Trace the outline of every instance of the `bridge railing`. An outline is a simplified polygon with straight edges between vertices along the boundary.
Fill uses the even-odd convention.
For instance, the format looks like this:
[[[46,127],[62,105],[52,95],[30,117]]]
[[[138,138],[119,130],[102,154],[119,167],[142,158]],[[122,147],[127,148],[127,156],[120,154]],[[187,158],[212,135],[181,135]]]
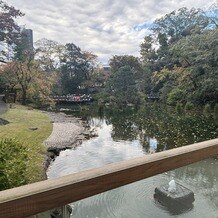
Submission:
[[[71,94],[71,95],[55,96],[51,96],[51,100],[52,99],[56,102],[73,102],[71,103],[75,102],[73,103],[87,102],[91,102],[93,99],[90,94]]]
[[[100,168],[85,171],[73,174],[56,179],[52,179],[7,190],[0,192],[0,215],[5,218],[10,217],[25,217],[49,210],[55,208],[63,206],[69,203],[73,202],[125,185],[131,183],[171,170],[208,158],[218,155],[218,138],[215,139],[190,145],[161,152],[117,163],[107,165]]]

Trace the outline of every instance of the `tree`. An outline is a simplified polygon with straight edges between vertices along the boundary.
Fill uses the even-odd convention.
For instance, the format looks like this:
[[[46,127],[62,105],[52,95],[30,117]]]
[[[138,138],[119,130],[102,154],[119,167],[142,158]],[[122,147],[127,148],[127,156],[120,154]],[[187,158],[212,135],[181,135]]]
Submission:
[[[21,100],[23,105],[27,104],[27,99],[32,100],[39,102],[46,101],[43,99],[48,99],[49,96],[51,92],[52,87],[55,81],[55,77],[47,75],[42,71],[40,70],[39,65],[38,63],[31,58],[30,58],[23,61],[15,61],[4,65],[0,72],[1,78],[3,78],[5,83],[5,89],[12,90],[12,89],[16,90],[16,89],[21,91]]]
[[[184,77],[185,84],[189,84],[191,95],[187,95],[197,104],[214,103],[217,101],[218,91],[216,85],[218,80],[217,76],[218,62],[218,49],[217,40],[218,28],[213,30],[208,30],[201,34],[192,35],[178,41],[171,49],[174,57],[178,59],[183,68],[186,68],[189,73]]]
[[[89,77],[89,79],[84,82],[83,83],[84,87],[86,87],[89,91],[93,93],[96,92],[100,92],[105,86],[106,82],[110,76],[110,71],[108,70],[104,71],[106,70],[100,65],[96,65],[98,66],[95,66]]]
[[[134,78],[137,79],[141,77],[142,75],[142,67],[139,58],[136,57],[131,55],[123,55],[117,56],[119,55],[115,55],[109,60],[109,64],[111,68],[111,71],[114,72],[118,71],[120,67],[129,66],[131,68],[134,75]]]
[[[39,63],[42,70],[49,73],[57,72],[59,70],[62,56],[63,56],[64,50],[64,45],[63,45],[55,41],[44,38],[42,39],[37,41],[35,44],[36,49],[35,54],[35,58]]]
[[[179,76],[183,74],[184,72],[180,69],[177,68],[173,70],[170,70],[166,68],[164,68],[158,72],[157,71],[153,73],[152,77],[153,91],[154,92],[159,94],[160,95],[160,99],[164,102],[166,102],[168,98],[169,93],[175,88],[178,86],[179,82]]]
[[[171,43],[176,41],[183,37],[193,34],[203,32],[207,27],[209,23],[209,18],[204,14],[202,10],[193,8],[189,10],[187,8],[183,7],[178,10],[179,11],[174,11],[170,13],[159,19],[155,20],[154,25],[154,27],[152,27],[153,32],[158,35],[159,34],[165,34],[169,41]]]
[[[215,30],[208,30],[201,34],[197,34],[189,36],[180,40],[172,46],[171,47],[170,49],[174,58],[177,59],[182,66],[185,67],[196,66],[194,67],[204,66],[208,65],[214,68],[214,67],[218,67],[218,48],[217,39],[218,29],[213,29]]]
[[[205,11],[204,10],[205,17],[206,15],[209,19],[210,24],[213,28],[215,26],[216,29],[218,26],[218,2],[217,2],[213,4],[209,7],[209,9]]]
[[[115,99],[116,104],[120,107],[122,107],[129,103],[136,103],[137,99],[137,95],[136,82],[135,84],[133,69],[129,66],[122,66],[124,67],[120,67],[117,71],[114,72],[112,76],[109,80],[106,85],[106,91],[109,95]]]
[[[170,60],[169,48],[168,41],[167,37],[165,33],[159,33],[157,37],[157,40],[154,36],[152,37],[151,35],[147,36],[144,37],[144,40],[142,44],[141,42],[140,48],[140,52],[143,66],[144,66],[148,67],[151,71],[158,71],[167,65],[171,65],[169,60]]]
[[[33,65],[32,61],[28,60],[24,62],[13,62],[6,65],[3,70],[3,74],[4,78],[7,78],[7,82],[10,86],[14,88],[15,87],[21,89],[22,97],[22,104],[26,104],[27,95],[27,91],[31,83],[34,76],[35,72],[32,65]]]
[[[158,36],[159,47],[157,51],[158,55],[158,56],[162,56],[162,57],[166,55],[168,51],[168,41],[167,37],[165,33],[159,33]]]
[[[65,48],[61,64],[61,82],[64,94],[72,93],[76,93],[80,92],[84,82],[90,78],[90,74],[93,70],[95,65],[96,55],[93,54],[89,52],[82,51],[79,47],[72,43],[65,44]]]
[[[140,48],[140,52],[143,64],[147,66],[151,66],[154,62],[154,61],[156,58],[156,52],[153,46],[154,42],[154,40],[152,36],[150,34],[149,36],[145,36],[144,39],[143,43],[141,43]]]
[[[20,32],[20,27],[15,23],[15,19],[24,15],[21,11],[16,9],[12,6],[10,6],[6,3],[4,1],[0,1],[0,42],[6,43],[7,45],[11,45],[16,42],[19,36]],[[1,58],[0,62],[5,62],[4,59]],[[6,55],[3,51],[1,55],[4,56]]]
[[[15,77],[14,76],[14,64],[12,63],[9,63],[1,65],[0,72],[0,85],[2,92],[4,92],[13,91],[16,85],[17,85],[17,81]]]
[[[159,71],[165,67],[172,69],[175,64],[178,66],[178,60],[172,57],[171,50],[170,52],[170,47],[182,38],[186,37],[186,36],[198,34],[202,33],[208,29],[209,25],[209,18],[202,10],[193,8],[189,10],[186,8],[181,8],[176,11],[172,11],[172,12],[154,21],[154,24],[151,29],[153,33],[149,36],[145,36],[144,41],[140,46],[140,51],[142,60],[144,65],[145,65],[151,69],[151,71]]]
[[[199,9],[192,9],[182,8],[177,11],[174,11],[156,20],[152,29],[153,34],[149,36],[146,36],[144,41],[141,45],[141,54],[144,68],[148,70],[147,78],[145,82],[146,91],[150,90],[159,94],[162,101],[175,105],[176,101],[189,102],[203,105],[206,103],[210,103],[214,104],[217,100],[217,90],[216,86],[217,80],[218,57],[217,36],[218,35],[215,17],[209,11],[205,12]],[[211,20],[213,17],[214,21]]]
[[[125,55],[117,56],[119,55],[114,55],[109,61],[109,66],[110,64],[112,74],[117,71],[122,67],[129,66],[131,69],[133,73],[133,79],[136,84],[137,90],[141,92],[145,91],[144,90],[144,80],[143,69],[139,58],[131,55]]]
[[[35,44],[35,59],[39,65],[40,70],[44,72],[46,74],[54,79],[55,78],[56,83],[54,84],[52,89],[52,93],[56,95],[61,95],[62,93],[61,83],[60,79],[61,75],[61,62],[65,50],[65,46],[55,41],[44,38],[40,40],[38,40]]]

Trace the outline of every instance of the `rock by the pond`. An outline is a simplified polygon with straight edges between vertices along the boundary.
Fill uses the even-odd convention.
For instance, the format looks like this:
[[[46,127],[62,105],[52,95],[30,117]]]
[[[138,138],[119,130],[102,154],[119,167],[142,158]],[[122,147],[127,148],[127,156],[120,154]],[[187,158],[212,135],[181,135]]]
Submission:
[[[77,138],[77,140],[84,140],[85,138],[85,136],[83,135],[79,135]]]
[[[33,131],[37,130],[39,128],[35,127],[30,127],[29,129]]]
[[[67,147],[48,147],[47,150],[48,154],[46,155],[50,156],[53,160],[55,157],[55,156],[59,156],[59,153],[62,151],[67,149]]]
[[[176,183],[176,190],[172,191],[169,191],[169,185],[167,184],[160,187],[155,188],[155,192],[154,196],[157,201],[158,199],[158,202],[165,206],[175,210],[176,210],[178,207],[180,211],[184,211],[185,209],[189,209],[193,207],[194,197],[194,193],[189,189],[180,184]]]
[[[2,125],[6,125],[10,123],[8,121],[1,118],[0,119],[0,127]]]
[[[64,209],[64,210],[63,212],[63,208],[57,208],[53,210],[52,210],[50,214],[51,218],[64,218],[62,217],[70,218],[71,216],[72,211],[72,207],[70,205],[66,205]]]

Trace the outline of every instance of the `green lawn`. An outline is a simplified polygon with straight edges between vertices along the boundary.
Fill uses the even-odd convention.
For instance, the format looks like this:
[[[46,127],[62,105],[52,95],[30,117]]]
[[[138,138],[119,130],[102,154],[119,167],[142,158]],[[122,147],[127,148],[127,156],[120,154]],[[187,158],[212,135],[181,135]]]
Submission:
[[[14,138],[18,140],[28,149],[27,151],[28,157],[26,161],[27,163],[27,167],[26,176],[28,180],[28,183],[30,183],[42,180],[44,173],[43,167],[43,163],[45,158],[45,153],[46,151],[43,142],[51,133],[52,129],[52,125],[49,118],[47,114],[37,110],[28,109],[28,107],[17,105],[13,105],[13,108],[8,110],[4,115],[0,115],[0,117],[10,122],[9,124],[0,127],[0,139],[9,138]],[[33,127],[39,128],[34,131],[29,129]]]

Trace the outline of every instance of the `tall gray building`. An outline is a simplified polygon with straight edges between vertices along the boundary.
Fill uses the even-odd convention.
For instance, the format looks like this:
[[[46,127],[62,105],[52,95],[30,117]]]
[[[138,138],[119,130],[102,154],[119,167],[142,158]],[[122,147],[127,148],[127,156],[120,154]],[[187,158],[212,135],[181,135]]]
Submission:
[[[25,27],[22,31],[22,42],[24,46],[25,51],[26,50],[33,51],[33,31],[30,29],[25,29]]]

